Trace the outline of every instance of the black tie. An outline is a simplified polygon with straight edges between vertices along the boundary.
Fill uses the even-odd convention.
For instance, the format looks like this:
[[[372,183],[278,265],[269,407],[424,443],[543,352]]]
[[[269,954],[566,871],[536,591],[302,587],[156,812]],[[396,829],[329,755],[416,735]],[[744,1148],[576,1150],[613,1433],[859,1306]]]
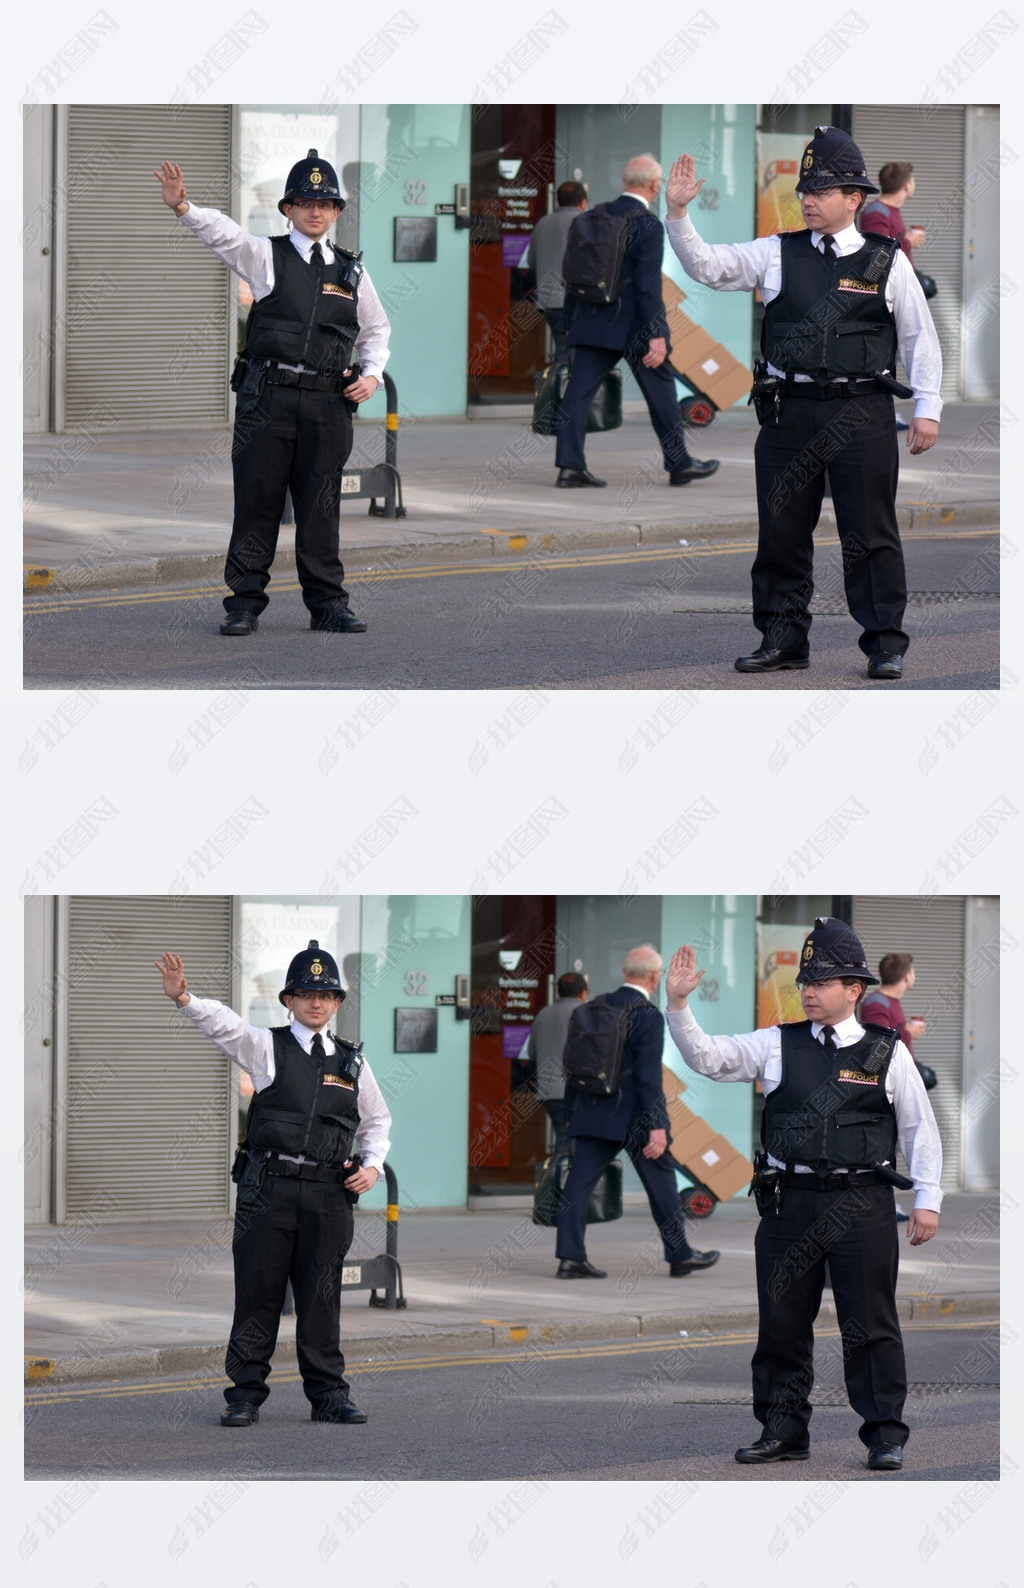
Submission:
[[[324,256],[319,242],[315,242],[312,247],[310,254],[310,261],[315,268],[322,268],[324,264]]]
[[[835,1041],[835,1028],[829,1025],[822,1027],[822,1033],[823,1045],[830,1053],[834,1053],[838,1045]]]
[[[833,263],[838,256],[833,236],[823,236],[822,251],[827,260]]]
[[[315,1060],[321,1061],[325,1059],[325,1050],[322,1035],[318,1032],[314,1034],[311,1045],[311,1055]]]

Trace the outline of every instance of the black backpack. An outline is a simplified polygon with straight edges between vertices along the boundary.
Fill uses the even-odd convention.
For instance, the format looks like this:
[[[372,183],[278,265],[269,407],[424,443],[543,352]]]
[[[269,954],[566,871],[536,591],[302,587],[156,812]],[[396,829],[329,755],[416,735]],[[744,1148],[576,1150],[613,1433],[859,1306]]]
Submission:
[[[621,1084],[623,1051],[628,1034],[632,1006],[623,1007],[610,1003],[606,995],[602,995],[579,1005],[572,1015],[562,1059],[568,1086],[585,1095],[607,1097],[617,1092]]]
[[[618,216],[609,213],[607,205],[600,205],[591,210],[582,212],[572,222],[561,267],[561,273],[567,294],[584,303],[606,305],[615,302],[620,293],[623,264],[631,215]]]

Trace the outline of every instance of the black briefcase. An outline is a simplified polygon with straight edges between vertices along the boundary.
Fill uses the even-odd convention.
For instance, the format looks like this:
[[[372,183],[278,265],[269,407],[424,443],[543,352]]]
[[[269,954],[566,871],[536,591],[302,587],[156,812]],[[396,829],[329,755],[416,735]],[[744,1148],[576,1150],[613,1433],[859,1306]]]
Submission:
[[[560,406],[570,374],[570,365],[563,363],[550,365],[535,377],[532,431],[544,435],[557,435]],[[588,433],[619,428],[622,422],[622,377],[619,369],[612,369],[605,378],[594,395],[588,410],[586,429]]]
[[[567,1178],[571,1160],[569,1154],[552,1155],[538,1166],[535,1175],[534,1198],[532,1221],[539,1225],[556,1226],[564,1185]],[[596,1184],[589,1200],[586,1219],[586,1224],[614,1221],[622,1216],[622,1163],[616,1160],[610,1163]]]

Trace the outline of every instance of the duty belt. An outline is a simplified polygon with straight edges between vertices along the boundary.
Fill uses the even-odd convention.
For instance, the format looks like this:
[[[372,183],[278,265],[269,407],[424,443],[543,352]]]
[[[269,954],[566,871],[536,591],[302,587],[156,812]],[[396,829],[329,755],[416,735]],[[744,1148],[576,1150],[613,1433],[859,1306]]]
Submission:
[[[829,1174],[821,1176],[815,1174],[786,1171],[780,1177],[783,1185],[787,1188],[828,1192],[850,1189],[851,1185],[860,1186],[886,1183],[879,1174],[871,1170],[866,1171],[852,1169],[846,1172]]]
[[[269,384],[310,390],[327,391],[339,391],[354,380],[354,375],[339,375],[329,376],[307,369],[301,370],[269,361],[265,371],[265,381]]]
[[[873,377],[846,381],[838,381],[821,384],[815,381],[786,382],[785,396],[801,399],[826,400],[867,396],[877,392],[881,389]]]
[[[272,1151],[267,1156],[267,1172],[285,1178],[297,1178],[302,1180],[339,1183],[356,1170],[352,1167],[334,1169],[325,1168],[315,1163],[300,1163]]]

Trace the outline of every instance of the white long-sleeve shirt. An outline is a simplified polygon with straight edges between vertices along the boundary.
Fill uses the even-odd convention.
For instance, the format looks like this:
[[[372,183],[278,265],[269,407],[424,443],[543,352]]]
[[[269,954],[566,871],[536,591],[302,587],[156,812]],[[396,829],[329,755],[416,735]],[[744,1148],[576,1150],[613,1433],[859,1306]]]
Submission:
[[[227,1057],[251,1077],[255,1091],[260,1092],[272,1084],[276,1074],[272,1031],[268,1028],[249,1025],[233,1010],[216,1000],[200,998],[190,993],[190,1001],[179,1010],[223,1051]],[[383,1165],[390,1146],[389,1135],[391,1116],[368,1063],[364,1062],[359,1078],[358,1101],[360,1120],[352,1151],[361,1153],[363,1163],[383,1173]],[[314,1032],[297,1021],[292,1021],[291,1032],[307,1054],[311,1051]],[[330,1053],[328,1043],[334,1041],[333,1033],[324,1031],[325,1047]]]
[[[271,238],[246,233],[236,221],[219,211],[193,205],[189,200],[189,208],[179,219],[225,264],[248,283],[256,302],[269,295],[275,283]],[[390,323],[366,270],[359,281],[357,306],[359,329],[353,353],[353,360],[359,363],[363,375],[375,377],[380,386],[384,367],[389,356]],[[303,259],[308,263],[314,240],[294,230],[289,238]],[[321,242],[333,246],[326,237]]]
[[[779,296],[782,281],[781,244],[778,234],[738,244],[708,244],[700,237],[689,216],[665,222],[670,245],[689,276],[715,290],[760,290],[765,304]],[[895,320],[899,351],[915,397],[915,417],[939,420],[943,404],[939,394],[942,370],[941,352],[935,327],[912,265],[898,249],[885,286],[885,301]],[[839,258],[855,253],[864,245],[865,237],[852,225],[833,236]],[[820,248],[823,234],[811,230],[812,246]],[[812,378],[797,374],[796,381]],[[782,373],[769,365],[772,374]]]
[[[780,1085],[782,1069],[781,1027],[773,1026],[734,1036],[711,1036],[703,1032],[688,1005],[684,1010],[667,1012],[668,1031],[689,1069],[718,1081],[759,1081],[766,1096]],[[939,1186],[942,1158],[938,1129],[922,1082],[910,1054],[902,1042],[897,1043],[886,1072],[885,1090],[895,1112],[898,1140],[915,1184],[915,1207],[939,1212],[942,1196]],[[864,1027],[852,1016],[834,1027],[836,1043],[841,1048],[855,1044],[864,1035]],[[820,1041],[823,1024],[812,1022],[812,1037]],[[780,1168],[785,1166],[768,1154],[770,1162]],[[797,1165],[799,1171],[814,1172],[805,1166]]]

